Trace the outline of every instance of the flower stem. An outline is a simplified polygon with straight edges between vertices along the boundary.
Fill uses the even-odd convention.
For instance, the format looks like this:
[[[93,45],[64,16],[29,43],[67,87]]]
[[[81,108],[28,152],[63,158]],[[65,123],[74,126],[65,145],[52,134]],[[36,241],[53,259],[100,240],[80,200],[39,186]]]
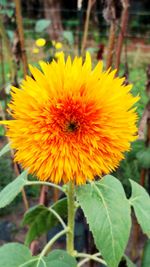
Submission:
[[[59,221],[64,229],[68,228],[67,227],[65,223],[61,217],[55,210],[50,207],[49,206],[49,211],[54,214],[54,215]]]
[[[58,241],[56,240],[60,238],[60,237],[68,232],[68,228],[66,226],[66,228],[54,236],[46,245],[42,251],[40,255],[40,259],[41,258],[47,254],[50,250],[52,246],[55,242],[56,241]]]
[[[102,255],[100,253],[96,253],[92,255],[84,253],[77,253],[76,257],[79,258],[85,257],[85,259],[84,259],[78,263],[77,267],[81,267],[82,266],[89,261],[92,260],[103,264],[106,265],[106,262],[102,259],[97,257]]]
[[[25,185],[25,186],[32,185],[43,185],[50,186],[56,188],[65,193],[65,190],[60,186],[49,182],[39,181],[28,181]]]
[[[75,254],[74,253],[74,233],[75,217],[75,207],[74,190],[74,184],[71,180],[68,184],[68,198],[67,196],[68,204],[68,225],[67,242],[67,252],[71,255]]]

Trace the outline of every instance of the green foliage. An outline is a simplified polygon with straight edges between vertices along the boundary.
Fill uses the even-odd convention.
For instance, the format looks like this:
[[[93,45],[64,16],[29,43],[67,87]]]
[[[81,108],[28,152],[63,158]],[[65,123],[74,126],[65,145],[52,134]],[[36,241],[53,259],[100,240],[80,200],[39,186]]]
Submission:
[[[7,185],[0,193],[0,208],[2,208],[10,204],[13,200],[20,192],[24,186],[27,182],[27,172],[25,171],[23,172],[12,182]]]
[[[40,33],[47,29],[51,23],[51,21],[47,19],[41,19],[37,21],[35,27],[35,31],[39,33]]]
[[[144,248],[144,251],[142,261],[142,267],[146,267],[150,266],[150,240],[147,240],[146,244]]]
[[[2,10],[0,10],[0,14],[2,15],[6,15],[11,18],[14,13],[14,11],[10,9],[6,8]]]
[[[78,20],[74,19],[69,19],[64,22],[64,26],[68,28],[74,28],[78,26],[79,22]]]
[[[0,137],[4,136],[5,132],[4,127],[0,125]]]
[[[48,50],[51,48],[53,48],[52,42],[49,40],[47,40],[45,45],[44,48],[45,53],[50,51]]]
[[[1,6],[5,6],[7,4],[7,0],[0,0],[0,4]]]
[[[10,263],[11,265],[11,267],[19,267],[27,261],[31,259],[31,253],[28,248],[23,245],[15,243],[10,243],[5,245],[0,248],[0,267],[10,267]]]
[[[48,265],[46,266],[51,267],[76,267],[77,265],[77,263],[74,258],[69,255],[69,254],[62,250],[54,250],[56,251],[52,251],[48,256],[49,257],[45,257],[45,260]]]
[[[14,179],[15,177],[14,173],[13,173],[11,161],[9,157],[8,158],[7,153],[4,157],[3,155],[3,158],[0,159],[0,191]]]
[[[136,159],[137,159],[137,152],[138,154],[140,150],[141,151],[145,149],[145,141],[143,140],[137,140],[131,144],[131,151],[127,153],[127,155],[128,161],[132,161]]]
[[[144,188],[135,182],[131,180],[130,180],[132,188],[132,194],[130,200],[130,202],[134,209],[138,222],[140,225],[144,233],[148,235],[149,238],[150,236],[150,198],[148,194]]]
[[[102,179],[98,182],[92,183],[92,185],[87,185],[79,187],[76,192],[77,198],[83,210],[89,224],[90,230],[92,231],[96,245],[109,267],[114,267],[118,266],[118,264],[124,252],[129,237],[131,225],[130,208],[129,204],[125,196],[125,194],[120,182],[117,179],[110,175],[107,175]]]
[[[142,115],[146,104],[147,104],[148,100],[148,98],[145,92],[146,76],[146,67],[143,67],[143,65],[139,67],[132,67],[131,71],[130,69],[129,80],[132,84],[133,82],[133,85],[132,94],[135,95],[139,94],[140,98],[140,100],[136,103],[137,111],[139,117],[139,121]]]
[[[97,52],[98,49],[93,47],[89,47],[85,50],[92,54],[96,52]]]
[[[74,37],[72,31],[63,31],[63,38],[67,41],[70,46],[72,46],[74,43]]]
[[[7,153],[0,158],[0,191],[6,186],[14,179],[15,179],[15,175],[13,171],[12,165],[12,161],[10,157],[10,153]],[[12,203],[4,209],[2,209],[0,211],[0,215],[8,214],[10,211],[11,213],[14,206],[14,203],[15,205],[17,201],[18,203],[18,197],[19,197],[20,200],[20,196],[19,196],[15,199],[15,204],[13,200],[13,203]]]
[[[9,38],[11,42],[13,42],[14,36],[14,32],[11,30],[7,30],[7,33]]]
[[[51,213],[50,209],[42,205],[38,205],[30,209],[25,213],[23,221],[23,225],[27,224],[30,227],[28,232],[26,236],[25,244],[29,245],[32,241],[43,234],[48,232],[48,231],[59,223],[58,219],[56,217],[53,213]],[[66,218],[67,216],[67,200],[66,198],[56,202],[56,203],[51,206],[51,208],[59,214],[62,218]]]
[[[15,8],[14,3],[9,3],[9,8],[8,5],[8,1],[4,0],[0,0],[0,7],[1,5],[0,13],[1,15],[5,15],[9,17],[10,18],[13,16],[14,12],[14,6]]]
[[[137,156],[138,163],[141,168],[148,169],[150,168],[150,149],[148,146],[147,148],[145,147],[146,148],[142,151],[139,151],[136,156]]]
[[[52,267],[76,267],[77,263],[73,257],[72,257],[66,252],[62,250],[56,250],[50,253],[47,257],[43,256],[38,256],[32,257],[30,250],[25,246],[20,244],[15,243],[11,243],[5,245],[0,248],[0,267],[10,267],[10,263],[11,263],[11,267]]]
[[[137,140],[131,144],[131,150],[127,153],[125,155],[125,159],[121,162],[119,167],[115,173],[114,172],[114,176],[118,178],[124,186],[127,196],[130,196],[131,191],[130,184],[128,179],[131,178],[138,182],[139,181],[140,173],[140,168],[139,163],[137,157],[138,153],[142,153],[139,151],[143,151],[145,148],[145,141],[143,140]]]
[[[29,186],[27,187],[26,188],[26,193],[28,197],[33,199],[34,198],[39,198],[40,190],[41,190],[40,187],[36,186]],[[36,177],[30,174],[28,176],[28,180],[31,181],[35,181],[38,179]]]
[[[10,151],[10,145],[8,144],[4,146],[0,151],[0,158],[2,156],[9,151]]]
[[[4,154],[3,155],[0,159],[0,191],[1,191],[10,183],[16,178],[15,175],[14,171],[11,156],[8,152]],[[19,203],[22,202],[22,197],[20,193],[19,195],[17,195],[15,199],[11,202],[9,206],[5,207],[5,209],[1,209],[0,212],[0,216],[6,214],[13,212],[16,208]],[[39,196],[40,188],[41,187],[35,186],[36,187],[31,186],[26,188],[26,193],[28,197],[33,197],[35,198]],[[33,180],[33,178],[30,174],[28,179]],[[1,153],[2,151],[2,150],[0,151]],[[35,176],[34,179],[35,181]]]
[[[140,175],[140,168],[139,163],[137,157],[137,153],[143,150],[145,147],[144,141],[137,141],[133,142],[131,147],[131,151],[125,154],[125,159],[121,161],[119,168],[112,174],[115,176],[120,180],[123,185],[128,196],[130,195],[130,184],[128,180],[130,178],[136,180],[134,181],[139,181]],[[132,62],[130,62],[131,58],[129,58],[129,65],[131,65],[129,71],[129,81],[134,84],[133,85],[132,94],[135,95],[139,94],[140,95],[140,99],[136,104],[138,116],[140,121],[141,118],[146,104],[147,104],[148,100],[148,98],[145,92],[146,76],[146,67],[142,64],[138,62],[141,65],[134,67],[133,64],[133,60],[132,58]],[[121,70],[121,75],[123,75],[123,70]]]

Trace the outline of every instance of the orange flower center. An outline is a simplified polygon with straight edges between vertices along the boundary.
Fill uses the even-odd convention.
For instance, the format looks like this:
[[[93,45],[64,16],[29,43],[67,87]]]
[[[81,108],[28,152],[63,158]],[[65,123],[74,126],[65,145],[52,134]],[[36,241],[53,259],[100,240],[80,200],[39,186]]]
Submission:
[[[44,121],[45,125],[44,129],[47,129],[47,132],[51,132],[53,137],[57,136],[59,140],[64,140],[68,143],[73,141],[74,140],[75,142],[80,139],[80,140],[87,135],[92,137],[96,130],[98,126],[97,124],[100,117],[100,114],[101,110],[97,108],[96,109],[96,105],[94,101],[83,102],[81,99],[79,100],[72,99],[68,97],[68,98],[64,99],[60,99],[54,104],[50,106],[49,115],[48,113]]]

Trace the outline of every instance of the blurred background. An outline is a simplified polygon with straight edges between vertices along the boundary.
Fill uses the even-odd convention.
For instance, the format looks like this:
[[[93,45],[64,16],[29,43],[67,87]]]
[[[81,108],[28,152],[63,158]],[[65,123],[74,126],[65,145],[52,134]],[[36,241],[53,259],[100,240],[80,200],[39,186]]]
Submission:
[[[57,60],[62,52],[73,57],[77,55],[85,56],[86,50],[92,54],[93,66],[100,60],[104,60],[104,69],[113,68],[117,68],[119,76],[126,76],[125,84],[133,83],[133,95],[139,94],[141,98],[137,105],[139,134],[139,140],[133,143],[131,152],[125,154],[125,158],[121,163],[119,168],[114,173],[122,183],[128,198],[130,195],[130,186],[128,180],[130,178],[136,181],[146,188],[147,191],[150,195],[150,0],[144,0],[60,0],[0,0],[0,120],[9,119],[9,115],[7,111],[7,104],[10,100],[10,91],[11,85],[18,86],[22,79],[29,73],[28,68],[28,64],[32,64],[38,66],[38,61],[43,60],[51,62],[54,58]],[[33,206],[38,203],[46,204],[46,202],[52,202],[60,197],[57,192],[47,192],[47,189],[32,188],[21,193],[12,204],[5,209],[0,210],[0,244],[12,241],[16,241],[23,242],[27,228],[21,226],[21,220],[24,212],[29,206]],[[133,227],[130,240],[127,249],[127,253],[135,264],[135,266],[150,267],[150,243],[141,232],[133,214]],[[20,166],[13,163],[13,150],[0,158],[0,190],[20,173]],[[85,227],[80,227],[83,223],[83,215],[79,214],[77,228],[81,232],[80,241],[88,230],[85,222]],[[0,149],[8,142],[5,136],[5,130],[3,126],[0,126]],[[93,244],[87,248],[92,251],[95,249]],[[85,249],[86,240],[82,244],[81,250]],[[119,266],[128,266],[122,261]],[[88,242],[91,244],[91,237],[89,233]],[[90,262],[91,266],[97,266]],[[41,238],[41,245],[44,240]]]

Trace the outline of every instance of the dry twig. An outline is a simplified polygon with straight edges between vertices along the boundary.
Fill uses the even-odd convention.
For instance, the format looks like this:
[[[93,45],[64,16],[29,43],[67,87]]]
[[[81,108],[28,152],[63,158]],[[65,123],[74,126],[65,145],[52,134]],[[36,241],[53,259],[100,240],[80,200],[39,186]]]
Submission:
[[[89,23],[90,15],[93,4],[94,6],[95,0],[88,0],[88,4],[86,14],[86,18],[84,28],[83,38],[81,48],[81,54],[82,56],[86,45],[88,33]]]
[[[21,11],[21,7],[20,0],[14,0],[16,9],[16,18],[18,30],[19,37],[20,41],[21,50],[22,62],[23,64],[24,78],[27,74],[28,70],[28,66],[26,53],[25,46],[24,36],[23,27],[23,21]]]
[[[128,22],[128,18],[129,12],[128,13],[129,7],[129,0],[121,0],[123,8],[123,10],[121,18],[121,24],[120,31],[117,42],[116,50],[115,65],[116,70],[117,68],[117,72],[118,72],[120,64],[121,53],[123,45],[124,35],[125,37]]]

